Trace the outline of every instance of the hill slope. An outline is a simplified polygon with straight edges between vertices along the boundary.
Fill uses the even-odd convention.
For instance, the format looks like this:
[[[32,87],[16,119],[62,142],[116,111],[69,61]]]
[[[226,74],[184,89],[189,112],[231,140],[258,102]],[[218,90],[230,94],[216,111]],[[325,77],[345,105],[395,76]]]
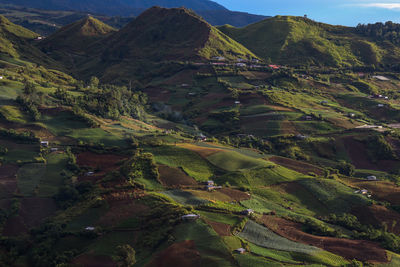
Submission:
[[[182,8],[165,9],[165,8],[154,7],[149,9],[140,16],[118,32],[108,38],[108,47],[105,54],[105,58],[109,57],[114,59],[139,58],[147,59],[156,61],[165,60],[177,60],[201,58],[210,58],[214,56],[236,57],[239,56],[249,57],[253,56],[251,52],[241,45],[228,37],[189,10]]]
[[[80,53],[85,51],[90,44],[103,38],[107,36],[117,30],[92,17],[89,16],[85,18],[68,25],[62,28],[52,35],[47,38],[41,42],[40,46],[47,51],[68,52]]]
[[[259,56],[281,64],[310,64],[335,66],[344,65],[376,65],[384,61],[393,61],[394,53],[390,50],[385,52],[376,44],[364,37],[357,34],[354,28],[339,26],[334,26],[315,22],[306,18],[298,17],[277,16],[242,28],[236,28],[226,25],[218,28],[223,32],[244,45]]]
[[[38,0],[34,1],[20,0],[0,0],[0,3],[49,10],[73,10],[93,13],[104,14],[111,16],[137,16],[145,10],[153,6],[160,6],[168,8],[179,7],[184,7],[195,10],[198,13],[205,17],[211,24],[216,25],[231,24],[239,27],[247,25],[265,18],[266,17],[246,13],[244,12],[233,12],[213,1],[205,0],[148,0],[144,1],[140,0],[71,0],[64,1],[60,0]]]
[[[30,44],[38,35],[20,26],[14,24],[4,17],[0,15],[0,59],[6,60],[10,58],[26,60],[45,65],[54,65],[55,63],[51,60],[39,50]]]

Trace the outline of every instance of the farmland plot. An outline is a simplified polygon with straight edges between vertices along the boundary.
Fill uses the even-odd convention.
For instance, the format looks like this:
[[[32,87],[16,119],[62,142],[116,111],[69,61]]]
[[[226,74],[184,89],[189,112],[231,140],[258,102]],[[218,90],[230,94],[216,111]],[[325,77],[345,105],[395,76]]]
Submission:
[[[320,250],[315,247],[299,243],[294,242],[280,236],[279,236],[268,229],[250,220],[246,224],[242,232],[237,235],[259,246],[274,249],[292,252],[298,252],[302,253],[311,254]]]

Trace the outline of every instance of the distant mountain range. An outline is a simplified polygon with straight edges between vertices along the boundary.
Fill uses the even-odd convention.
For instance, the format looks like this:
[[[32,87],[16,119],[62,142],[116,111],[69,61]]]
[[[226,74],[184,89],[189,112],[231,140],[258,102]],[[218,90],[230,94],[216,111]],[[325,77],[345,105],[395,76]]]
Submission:
[[[148,0],[144,1],[140,0],[0,0],[0,3],[11,5],[48,10],[80,11],[97,14],[102,14],[110,16],[137,16],[145,10],[153,6],[158,6],[170,8],[173,7],[183,7],[194,10],[198,14],[204,17],[211,25],[220,25],[229,24],[234,26],[241,27],[262,20],[266,16],[255,15],[242,12],[235,12],[229,10],[215,2],[207,0]]]

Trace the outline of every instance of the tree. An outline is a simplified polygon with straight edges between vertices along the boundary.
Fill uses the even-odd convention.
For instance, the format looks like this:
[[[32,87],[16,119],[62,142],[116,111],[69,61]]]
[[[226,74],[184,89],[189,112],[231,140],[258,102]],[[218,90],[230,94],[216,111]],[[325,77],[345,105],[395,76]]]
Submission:
[[[339,172],[343,174],[348,176],[352,176],[353,175],[355,171],[355,167],[351,164],[347,162],[343,161],[341,161],[338,166]]]
[[[90,79],[90,82],[89,86],[93,88],[97,88],[98,87],[100,82],[98,78],[94,76],[93,75]]]
[[[24,88],[23,90],[24,94],[29,95],[36,93],[37,89],[36,91],[36,86],[31,82],[27,82],[29,81],[25,82]]]
[[[135,254],[136,254],[135,250],[129,245],[128,244],[124,244],[117,247],[117,252],[116,250],[117,255],[116,257],[118,266],[121,267],[128,267],[133,266],[136,262]]]

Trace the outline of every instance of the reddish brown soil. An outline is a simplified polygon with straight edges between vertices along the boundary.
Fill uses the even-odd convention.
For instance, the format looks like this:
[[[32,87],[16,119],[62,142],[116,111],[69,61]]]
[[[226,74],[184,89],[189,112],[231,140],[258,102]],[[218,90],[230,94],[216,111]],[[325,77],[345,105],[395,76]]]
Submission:
[[[87,254],[83,254],[75,258],[71,263],[75,265],[73,266],[92,267],[115,267],[118,265],[108,256]]]
[[[9,164],[7,165],[0,166],[0,179],[12,177],[16,177],[14,176],[16,175],[18,170],[18,166],[16,165]]]
[[[201,156],[205,158],[209,157],[210,156],[219,152],[224,151],[223,149],[206,147],[203,147],[188,143],[182,143],[177,145],[180,147],[182,147],[193,151],[197,153]]]
[[[293,122],[289,121],[285,120],[287,121],[282,121],[280,125],[281,130],[282,134],[298,134],[299,132],[297,131],[295,126]]]
[[[52,198],[38,198],[32,197],[34,198],[25,198],[21,201],[21,205],[19,214],[23,219],[25,223],[29,228],[37,226],[46,218],[52,215],[56,210],[56,204]]]
[[[25,224],[23,219],[21,216],[17,215],[8,219],[3,228],[3,235],[6,236],[20,236],[20,235],[28,233],[28,229],[29,230]]]
[[[119,201],[115,201],[110,203],[110,207],[106,214],[105,214],[100,218],[99,223],[106,226],[115,226],[117,225],[126,219],[133,217],[140,216],[147,212],[149,209],[149,207],[142,204],[138,204],[131,200],[123,200]]]
[[[168,187],[177,188],[197,185],[197,183],[193,178],[189,176],[179,168],[173,168],[168,166],[162,165],[161,164],[158,168],[160,175],[160,180],[163,185]]]
[[[164,102],[164,103],[168,102],[171,96],[171,92],[167,90],[163,89],[159,87],[150,87],[145,89],[147,90],[145,91],[149,98],[152,102]]]
[[[368,156],[368,152],[365,145],[362,142],[355,140],[351,137],[347,137],[342,139],[345,146],[347,152],[350,157],[352,162],[356,168],[361,169],[369,169],[386,171],[391,170],[399,165],[398,161],[392,160],[380,160],[376,163],[371,162]]]
[[[18,216],[16,216],[9,218],[6,223],[3,230],[3,234],[9,236],[16,236],[27,233],[30,228],[38,226],[42,221],[53,214],[56,210],[56,206],[54,200],[50,198],[25,198],[21,200],[21,204]]]
[[[0,166],[0,191],[2,195],[3,199],[4,198],[12,197],[13,195],[17,190],[18,189],[16,175],[18,170],[18,166],[14,165],[2,165],[4,166]]]
[[[353,209],[352,212],[359,220],[362,224],[371,225],[378,227],[382,227],[383,225],[387,225],[387,230],[398,235],[400,234],[400,225],[397,223],[400,222],[400,214],[392,210],[390,210],[383,206],[375,205],[365,207],[358,207]]]
[[[111,154],[97,154],[90,152],[84,152],[77,155],[77,165],[82,166],[90,167],[96,170],[95,174],[91,176],[84,176],[78,177],[79,181],[96,181],[102,178],[102,174],[103,175],[110,171],[118,169],[119,167],[118,163],[126,159],[127,157]]]
[[[355,140],[351,137],[347,137],[342,139],[347,152],[356,168],[363,169],[377,169],[377,166],[374,164],[369,160],[367,151],[364,144],[362,142]]]
[[[252,197],[247,193],[239,190],[228,188],[221,188],[223,189],[219,189],[218,192],[222,193],[228,196],[234,200],[237,201],[241,201],[250,199]]]
[[[324,174],[323,170],[320,168],[310,164],[290,159],[276,156],[269,158],[269,160],[275,163],[304,174],[307,174],[311,172],[321,176],[322,175]]]
[[[265,215],[261,218],[264,225],[280,235],[291,240],[314,246],[341,256],[347,259],[356,259],[364,262],[379,263],[388,262],[386,251],[377,244],[373,242],[362,240],[354,240],[339,238],[317,236],[306,233],[301,230],[301,224],[293,222],[273,216],[267,216]]]
[[[355,182],[354,180],[349,182],[351,183],[351,184],[360,188],[361,189],[366,189],[370,191],[374,197],[375,199],[388,202],[395,205],[400,205],[400,187],[391,182],[383,181],[377,181],[379,182],[371,181],[363,181]]]
[[[207,224],[209,224],[218,235],[223,236],[231,236],[231,227],[230,225],[218,222],[210,221],[211,220],[206,220]]]
[[[156,256],[146,267],[168,267],[172,266],[187,267],[193,267],[200,266],[201,262],[200,253],[196,250],[194,240],[189,240],[173,244],[163,251]]]

